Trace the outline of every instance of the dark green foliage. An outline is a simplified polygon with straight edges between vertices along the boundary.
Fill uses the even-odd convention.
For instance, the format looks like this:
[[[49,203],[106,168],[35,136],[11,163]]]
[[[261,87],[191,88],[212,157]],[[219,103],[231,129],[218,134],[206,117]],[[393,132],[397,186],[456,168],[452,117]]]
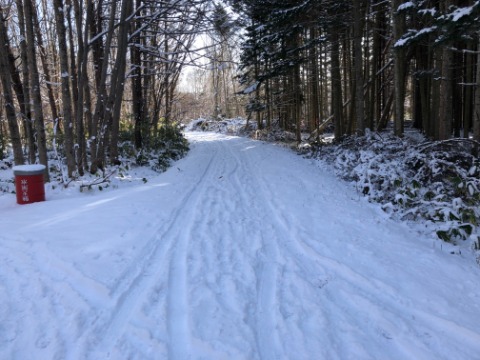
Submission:
[[[5,158],[6,152],[7,140],[5,136],[4,136],[2,132],[0,132],[0,160],[2,160]]]
[[[327,154],[328,159],[334,163],[339,175],[348,180],[356,182],[358,190],[373,201],[382,203],[385,210],[396,214],[404,220],[425,219],[435,224],[437,237],[445,241],[452,242],[471,238],[480,224],[480,160],[471,154],[474,147],[479,145],[474,142],[464,139],[419,143],[410,139],[403,139],[382,134],[371,133],[363,137],[350,138]]]
[[[159,126],[156,135],[148,138],[148,141],[145,141],[144,147],[138,151],[135,150],[132,140],[123,142],[119,147],[121,155],[127,158],[135,157],[135,163],[140,166],[149,166],[154,170],[162,172],[166,170],[170,165],[172,161],[180,160],[189,150],[188,143],[177,124],[163,124]],[[123,132],[124,139],[128,132]],[[133,137],[133,131],[129,135]]]
[[[456,6],[452,6],[444,12],[427,1],[422,1],[403,8],[401,12],[405,13],[408,17],[416,20],[412,21],[419,27],[415,29],[411,28],[407,31],[399,42],[400,46],[409,46],[414,44],[429,43],[435,45],[442,45],[450,41],[471,41],[480,28],[480,2],[476,1],[470,6],[462,7]]]

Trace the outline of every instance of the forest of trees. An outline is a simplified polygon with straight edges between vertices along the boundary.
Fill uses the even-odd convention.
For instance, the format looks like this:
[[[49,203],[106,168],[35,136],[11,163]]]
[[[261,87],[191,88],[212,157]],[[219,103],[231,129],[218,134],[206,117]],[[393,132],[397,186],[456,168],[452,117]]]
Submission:
[[[161,124],[168,124],[173,121],[174,96],[183,66],[195,55],[191,50],[196,37],[206,24],[210,6],[209,2],[197,0],[117,0],[0,0],[0,34],[2,46],[0,53],[0,74],[2,86],[0,101],[0,155],[4,155],[7,146],[13,150],[15,164],[34,163],[48,164],[48,150],[57,145],[61,150],[70,177],[89,171],[93,173],[106,164],[118,162],[118,144],[122,131],[130,131],[137,149],[148,146],[153,142]]]
[[[479,52],[480,30],[480,2],[469,0],[430,1],[426,0],[403,1],[359,0],[350,1],[334,0],[286,0],[281,2],[273,0],[230,0],[231,4],[245,28],[245,35],[241,55],[242,79],[246,93],[250,95],[250,112],[255,113],[259,126],[271,126],[272,121],[278,121],[281,127],[295,132],[299,141],[301,131],[315,132],[333,122],[336,139],[345,135],[362,134],[368,129],[375,131],[385,128],[391,120],[396,136],[403,136],[405,120],[410,120],[431,139],[472,136],[480,141],[480,56]]]
[[[182,119],[178,106],[195,106],[203,102],[196,97],[209,92],[208,113],[216,118],[237,116],[245,111],[243,103],[247,97],[246,114],[256,120],[259,128],[277,126],[295,133],[298,141],[303,131],[317,136],[328,126],[332,127],[336,138],[383,129],[392,122],[395,135],[402,136],[408,119],[429,138],[439,140],[454,137],[470,137],[480,141],[480,1],[466,0],[425,1],[311,0],[228,0],[222,2],[193,0],[0,0],[0,35],[2,46],[0,53],[0,156],[12,149],[15,164],[36,163],[48,164],[48,148],[59,145],[70,177],[89,171],[94,173],[105,165],[118,163],[121,132],[129,132],[137,149],[151,146],[161,125]],[[183,68],[191,63],[204,64],[190,75],[200,81],[191,84],[182,104],[178,90]],[[209,36],[202,52],[193,50],[200,34]]]

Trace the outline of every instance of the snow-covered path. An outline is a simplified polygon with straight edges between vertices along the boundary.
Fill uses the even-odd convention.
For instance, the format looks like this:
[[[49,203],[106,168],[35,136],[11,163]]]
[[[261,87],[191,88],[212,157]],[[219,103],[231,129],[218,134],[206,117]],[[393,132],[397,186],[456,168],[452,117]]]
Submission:
[[[66,199],[50,199],[46,202],[23,206],[14,204],[13,196],[0,200],[0,359],[382,359],[480,359],[480,268],[457,255],[451,255],[437,240],[423,238],[405,225],[394,222],[333,176],[284,149],[246,139],[206,133],[189,133],[192,149],[189,155],[155,180],[137,187]]]

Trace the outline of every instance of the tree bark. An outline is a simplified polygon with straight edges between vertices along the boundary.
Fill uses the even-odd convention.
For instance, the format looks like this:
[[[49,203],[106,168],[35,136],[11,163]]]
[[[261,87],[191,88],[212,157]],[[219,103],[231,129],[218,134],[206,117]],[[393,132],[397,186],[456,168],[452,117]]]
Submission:
[[[47,51],[44,45],[43,37],[39,22],[38,17],[35,6],[32,7],[33,15],[31,19],[34,25],[35,34],[36,38],[36,45],[38,49],[38,54],[40,58],[43,70],[43,75],[45,79],[45,86],[47,90],[48,103],[50,107],[51,115],[52,120],[57,128],[57,130],[60,134],[62,132],[62,128],[60,123],[60,119],[58,113],[58,109],[56,103],[56,98],[54,93],[53,84],[54,82],[50,73],[50,68],[47,59]],[[54,56],[55,58],[55,54],[51,54],[53,59]]]
[[[144,118],[143,109],[144,104],[142,84],[142,72],[141,51],[138,44],[131,46],[131,65],[132,69],[131,74],[132,109],[134,124],[134,140],[136,149],[141,149],[143,145],[142,131]],[[140,28],[140,24],[135,21],[132,25],[134,33]],[[136,0],[135,6],[137,10],[142,6],[142,0]],[[139,42],[143,39],[138,35],[132,39]]]
[[[475,49],[474,44],[468,44],[468,51],[465,55],[465,81],[467,84],[464,90],[464,98],[463,121],[463,132],[462,136],[465,138],[469,138],[470,132],[472,129],[472,121],[473,99],[473,93],[474,89],[471,85],[474,81],[474,57],[472,53]],[[479,81],[480,79],[476,80]]]
[[[476,141],[480,141],[480,54],[477,54],[476,78],[475,95],[473,117],[473,137]],[[477,49],[480,49],[480,31],[477,36],[478,36],[478,42]]]
[[[332,78],[331,82],[332,90],[332,99],[331,97],[332,105],[332,113],[334,118],[335,130],[335,137],[338,141],[345,133],[344,121],[343,114],[343,107],[342,84],[341,74],[340,67],[340,63],[339,38],[336,29],[332,29],[331,40],[332,38],[331,49],[331,73]]]
[[[70,77],[68,59],[68,54],[66,42],[66,30],[64,20],[66,15],[64,5],[62,0],[53,0],[56,24],[57,28],[59,54],[60,62],[62,99],[63,117],[63,121],[65,137],[65,154],[67,162],[68,176],[72,178],[76,167],[75,164],[75,159],[73,151],[73,125],[72,102],[70,87]]]
[[[103,170],[105,159],[105,146],[106,126],[104,116],[104,110],[107,99],[107,72],[110,52],[114,31],[114,25],[116,13],[116,5],[114,2],[111,6],[111,11],[107,30],[107,34],[104,47],[102,45],[103,55],[94,54],[99,45],[95,45],[99,40],[94,41],[93,48],[94,58],[98,58],[95,63],[97,91],[97,100],[92,120],[92,131],[90,137],[91,160],[90,173],[95,174],[99,168]],[[92,32],[92,36],[97,36],[97,32]],[[100,57],[103,57],[102,62],[98,62]],[[92,11],[93,4],[88,8]],[[98,69],[101,69],[101,73],[98,75]],[[92,26],[92,28],[97,29]]]
[[[405,49],[401,46],[394,46],[394,123],[394,132],[396,136],[404,136],[405,89],[406,65],[405,54]],[[397,41],[404,34],[405,28],[405,20],[403,15],[397,13],[398,8],[404,2],[401,0],[394,0],[392,5],[393,31],[394,41]]]
[[[44,176],[45,182],[49,181],[48,163],[44,117],[42,105],[40,82],[36,58],[35,40],[34,33],[33,22],[30,20],[34,17],[32,0],[24,0],[24,12],[26,28],[27,46],[28,64],[31,87],[31,93],[33,102],[34,118],[34,122],[36,130],[37,143],[39,160],[41,164],[45,165],[46,170]]]
[[[28,159],[31,164],[34,164],[36,160],[36,148],[32,118],[30,96],[30,85],[28,65],[28,60],[26,40],[25,20],[23,8],[22,0],[16,0],[18,15],[19,29],[21,38],[20,45],[20,53],[22,64],[23,90],[23,105],[20,98],[19,100],[20,106],[22,113],[23,122],[28,145]]]
[[[354,60],[355,100],[356,131],[357,135],[363,135],[365,131],[365,110],[364,87],[363,58],[362,46],[363,32],[363,3],[359,0],[354,0],[352,8],[354,12],[354,55],[353,60]]]
[[[120,16],[120,22],[117,48],[116,61],[111,76],[112,80],[110,97],[109,102],[112,106],[112,111],[107,113],[110,117],[111,130],[110,135],[110,144],[109,148],[110,152],[110,161],[115,164],[118,163],[118,145],[121,107],[123,99],[125,79],[126,69],[126,59],[128,51],[128,37],[130,26],[130,21],[126,19],[131,14],[133,6],[133,0],[123,0],[122,4],[122,8]]]
[[[80,176],[84,176],[84,171],[87,166],[86,151],[86,138],[84,122],[84,114],[87,119],[91,115],[90,102],[90,94],[88,86],[87,72],[88,58],[88,33],[89,23],[92,19],[92,11],[86,11],[85,28],[82,28],[81,13],[80,5],[78,0],[73,0],[74,11],[76,22],[78,44],[77,61],[78,67],[76,96],[73,101],[78,105],[75,106],[76,110],[75,115],[77,148],[75,152],[77,168]],[[86,10],[91,7],[91,0],[87,0],[85,6]]]
[[[4,45],[4,49],[0,53],[0,74],[2,85],[4,101],[5,101],[5,110],[7,118],[10,135],[10,140],[12,144],[15,165],[20,165],[24,163],[24,159],[21,142],[19,129],[16,117],[16,112],[14,107],[14,103],[12,87],[12,82],[10,72],[9,60],[8,56],[10,51],[7,51],[6,48],[10,48],[7,33],[5,21],[2,8],[0,6],[0,42]]]
[[[311,116],[309,120],[309,130],[312,134],[320,124],[319,83],[320,83],[319,74],[318,53],[316,44],[310,49],[310,59],[311,79],[309,79],[310,83],[310,101],[311,105],[310,108]],[[318,35],[317,29],[314,27],[310,27],[310,35],[311,39],[315,39]]]
[[[449,46],[445,45],[442,51],[442,63],[440,85],[440,96],[439,119],[439,129],[438,140],[445,140],[450,138],[452,133],[453,109],[453,75],[452,71],[453,53]]]

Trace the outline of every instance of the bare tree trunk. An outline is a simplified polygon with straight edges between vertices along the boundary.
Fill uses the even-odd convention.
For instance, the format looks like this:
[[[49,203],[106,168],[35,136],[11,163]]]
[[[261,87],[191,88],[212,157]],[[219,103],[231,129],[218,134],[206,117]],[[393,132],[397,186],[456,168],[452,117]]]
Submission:
[[[5,110],[6,112],[12,146],[14,155],[14,161],[17,166],[24,163],[20,133],[16,117],[16,112],[14,106],[14,102],[12,88],[12,83],[8,55],[10,51],[6,51],[6,47],[10,48],[3,12],[0,6],[0,40],[3,45],[4,43],[4,49],[0,53],[0,74],[2,85],[3,95],[5,102]]]
[[[81,13],[80,5],[78,0],[73,0],[74,11],[76,22],[78,45],[77,61],[78,65],[77,88],[76,97],[74,97],[76,112],[76,116],[75,120],[76,126],[76,140],[78,147],[75,153],[76,157],[77,169],[80,176],[83,176],[84,170],[87,166],[85,133],[84,116],[91,116],[90,97],[88,87],[87,71],[88,57],[88,50],[87,46],[88,40],[88,31],[89,23],[92,19],[92,12],[87,11],[85,24],[85,28],[82,30]],[[87,0],[85,6],[86,9],[90,8],[90,4],[91,0]],[[91,133],[89,128],[89,130],[89,136]]]
[[[476,78],[475,97],[474,101],[473,122],[473,138],[478,141],[480,141],[480,54],[477,54]],[[477,49],[480,49],[480,32],[477,34],[478,38],[478,42]]]
[[[28,58],[28,63],[31,86],[31,91],[33,103],[34,114],[34,118],[36,130],[37,143],[39,160],[41,164],[45,165],[45,181],[49,182],[48,163],[44,117],[42,106],[41,92],[38,69],[36,59],[35,41],[33,23],[31,20],[34,17],[32,0],[24,0],[24,17],[29,21],[25,21],[26,27],[27,48]]]
[[[171,100],[170,93],[170,58],[169,37],[167,36],[168,30],[168,24],[166,20],[164,22],[164,60],[164,84],[165,106],[165,114],[164,116],[165,124],[169,124],[171,115]],[[218,69],[214,67],[214,74],[216,74],[216,80],[217,82],[215,88],[215,99],[216,103],[215,112],[215,119],[219,114],[216,112],[218,111],[219,87],[219,76]],[[165,16],[167,15],[165,12]],[[215,57],[215,61],[217,60]]]
[[[128,51],[128,35],[130,27],[130,23],[127,19],[132,11],[133,5],[133,0],[123,0],[122,4],[122,8],[120,16],[120,23],[117,47],[117,58],[112,73],[112,84],[109,103],[112,103],[112,110],[110,113],[110,122],[111,126],[110,139],[109,154],[111,162],[118,163],[118,145],[121,107],[123,99],[125,79],[126,69],[126,59]]]
[[[343,38],[343,52],[342,56],[343,70],[342,74],[344,78],[344,89],[345,99],[348,100],[345,105],[346,109],[345,124],[345,131],[347,135],[351,135],[354,133],[355,117],[355,84],[353,70],[353,63],[352,54],[353,52],[351,48],[352,43],[349,36]]]
[[[45,78],[45,85],[47,89],[47,95],[49,102],[52,119],[54,123],[57,127],[57,132],[62,132],[62,128],[60,125],[60,118],[59,118],[53,86],[54,81],[52,79],[50,72],[50,68],[47,59],[47,53],[46,49],[44,45],[43,37],[39,22],[38,17],[35,6],[32,7],[33,14],[33,18],[30,19],[33,21],[35,31],[36,41],[36,46],[38,46],[38,52],[41,62],[43,70],[43,74]]]
[[[107,36],[103,47],[103,57],[102,62],[95,63],[96,70],[101,69],[101,74],[96,75],[97,83],[97,100],[92,120],[92,130],[90,138],[91,159],[92,157],[90,172],[93,174],[97,172],[98,168],[103,169],[105,158],[104,160],[105,148],[105,135],[104,110],[107,99],[107,88],[106,84],[107,80],[107,72],[110,52],[114,30],[114,24],[116,13],[116,5],[114,2],[111,6],[111,11],[107,31]],[[95,48],[98,46],[94,46],[94,58],[99,57],[99,59],[102,55],[98,54],[95,57]],[[97,36],[98,34],[93,32],[91,36]],[[94,43],[100,42],[98,38]],[[90,6],[90,11],[94,11],[93,10]]]
[[[378,126],[381,116],[382,99],[380,90],[382,85],[381,82],[381,76],[380,72],[382,68],[381,64],[382,62],[382,37],[380,36],[380,32],[383,27],[383,20],[384,12],[380,9],[375,15],[374,26],[376,29],[374,32],[372,42],[372,56],[371,79],[371,93],[368,112],[372,123],[372,129],[374,129]]]
[[[352,8],[354,12],[354,55],[353,60],[354,60],[355,100],[356,133],[359,135],[363,135],[365,131],[365,111],[364,86],[363,59],[362,44],[363,36],[363,3],[359,0],[354,0],[353,6]]]
[[[144,104],[142,84],[142,74],[141,51],[139,47],[135,45],[131,47],[131,64],[132,68],[131,75],[132,108],[134,123],[134,137],[136,149],[141,149],[143,145],[142,132],[142,127],[144,127],[144,116],[143,112]],[[134,32],[140,28],[140,24],[136,22],[132,23],[133,31]],[[137,10],[142,6],[142,0],[136,0],[135,6]],[[140,35],[135,36],[132,41],[142,41]]]
[[[102,41],[95,41],[90,44],[92,51],[92,57],[95,79],[96,88],[99,89],[102,85],[102,76],[104,73],[104,67],[109,63],[105,61],[105,54],[107,54],[110,49],[106,50],[108,43],[108,34],[105,46]],[[104,0],[92,1],[88,0],[86,5],[87,17],[90,17],[90,21],[85,25],[89,27],[91,38],[98,36],[105,30],[102,27],[102,19],[106,16],[102,12],[104,5]],[[116,5],[113,3],[111,15],[116,14]],[[110,16],[109,23],[113,26],[112,16]],[[111,27],[109,31],[114,32]]]
[[[20,42],[20,54],[22,62],[23,88],[23,94],[24,100],[23,105],[20,99],[19,101],[22,112],[23,121],[28,145],[28,156],[30,164],[34,164],[36,160],[36,148],[33,125],[31,114],[30,93],[30,86],[28,64],[28,59],[26,41],[25,19],[23,9],[23,5],[21,0],[16,0],[18,16],[20,35],[22,39]]]
[[[433,138],[435,139],[439,139],[439,120],[440,96],[440,89],[441,81],[439,77],[437,73],[432,83],[431,98],[431,104],[430,115],[432,120],[431,122]],[[442,51],[440,47],[436,47],[433,52],[433,61],[435,69],[440,69],[442,66]]]
[[[404,123],[405,89],[406,64],[405,63],[405,49],[402,47],[394,47],[394,115],[394,132],[396,136],[404,136]],[[393,0],[392,5],[393,31],[394,41],[397,41],[403,35],[405,28],[405,20],[403,15],[397,13],[397,10],[403,2],[402,0]]]
[[[301,78],[300,73],[300,65],[296,64],[293,69],[294,99],[294,105],[293,112],[295,127],[296,140],[299,144],[301,141],[301,126],[302,104]]]
[[[473,94],[474,88],[470,85],[466,85],[464,92],[464,103],[463,126],[463,137],[468,139],[469,134],[472,129],[472,121],[473,99]],[[465,82],[468,84],[474,83],[474,57],[472,53],[475,49],[474,44],[469,44],[467,53],[463,56],[465,56],[466,69],[465,67]]]
[[[313,45],[310,51],[310,57],[311,79],[309,79],[310,83],[310,95],[311,93],[310,102],[310,107],[311,115],[309,123],[309,130],[312,134],[318,126],[320,121],[319,94],[319,72],[318,55],[317,46]],[[310,27],[310,35],[311,39],[315,39],[318,35],[316,27]]]
[[[438,139],[441,140],[449,139],[451,137],[453,116],[453,74],[452,69],[453,57],[453,53],[448,44],[444,46],[442,53],[442,66],[440,84],[440,96],[439,119],[439,132]]]
[[[331,89],[332,95],[332,113],[334,118],[335,130],[335,138],[338,140],[345,134],[344,119],[343,115],[342,84],[340,68],[340,62],[339,39],[338,35],[335,29],[332,29],[332,33],[331,38],[332,38],[331,49],[331,73],[332,78],[331,82],[332,90]]]
[[[75,39],[73,26],[72,19],[72,0],[68,0],[65,9],[67,20],[68,29],[69,47],[69,61],[71,81],[72,87],[72,118],[74,123],[76,123],[75,119],[79,104],[78,101],[79,90],[78,81],[77,57],[76,52],[80,51],[80,46],[84,47],[83,46],[82,39],[81,19],[76,23],[79,25],[78,30],[77,42],[75,45]],[[73,0],[73,2],[78,4],[78,0]],[[77,12],[80,14],[80,11]]]
[[[68,175],[71,179],[75,170],[75,159],[73,151],[73,126],[72,103],[70,88],[70,79],[67,48],[66,41],[66,30],[64,21],[65,15],[65,8],[62,0],[53,0],[58,39],[59,56],[60,60],[61,80],[63,115],[63,120],[65,136],[65,152],[67,163]]]

